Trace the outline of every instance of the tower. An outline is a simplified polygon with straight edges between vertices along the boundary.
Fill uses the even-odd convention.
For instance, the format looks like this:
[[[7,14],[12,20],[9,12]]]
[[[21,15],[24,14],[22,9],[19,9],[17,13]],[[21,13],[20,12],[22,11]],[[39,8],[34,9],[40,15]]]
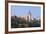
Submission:
[[[27,19],[30,23],[31,21],[31,12],[29,11],[27,17]]]

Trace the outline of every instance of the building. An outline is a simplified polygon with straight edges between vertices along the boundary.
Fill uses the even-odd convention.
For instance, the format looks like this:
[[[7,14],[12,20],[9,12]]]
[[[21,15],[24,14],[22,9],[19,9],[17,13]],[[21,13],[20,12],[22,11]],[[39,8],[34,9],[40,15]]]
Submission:
[[[27,15],[27,20],[30,22],[32,19],[31,20],[32,16],[30,10]]]
[[[27,16],[19,16],[19,17],[24,19],[30,22],[32,20],[32,16],[30,10],[27,14]]]
[[[27,16],[19,16],[19,18],[27,20]]]

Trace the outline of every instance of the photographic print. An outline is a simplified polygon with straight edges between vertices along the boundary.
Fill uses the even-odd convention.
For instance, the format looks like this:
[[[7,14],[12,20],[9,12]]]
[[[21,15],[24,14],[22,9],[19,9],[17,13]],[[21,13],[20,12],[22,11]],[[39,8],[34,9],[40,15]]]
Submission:
[[[40,31],[44,31],[44,8],[43,10],[44,6],[44,3],[34,2],[25,2],[15,1],[17,2],[13,1],[14,2],[10,1],[8,3],[8,7],[7,5],[8,9],[8,32],[31,32]]]
[[[11,28],[20,28],[33,27],[40,27],[41,25],[40,26],[41,22],[41,14],[40,16],[41,12],[41,7],[39,6],[23,6],[22,3],[19,7],[19,5],[11,5]],[[22,5],[22,6],[21,7],[21,5]]]

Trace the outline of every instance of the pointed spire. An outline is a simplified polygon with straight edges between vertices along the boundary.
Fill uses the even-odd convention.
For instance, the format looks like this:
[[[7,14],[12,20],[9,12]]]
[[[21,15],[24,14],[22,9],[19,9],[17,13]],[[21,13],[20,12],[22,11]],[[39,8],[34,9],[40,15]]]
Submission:
[[[31,14],[30,9],[29,11],[30,16]]]
[[[30,9],[29,12],[30,14]]]

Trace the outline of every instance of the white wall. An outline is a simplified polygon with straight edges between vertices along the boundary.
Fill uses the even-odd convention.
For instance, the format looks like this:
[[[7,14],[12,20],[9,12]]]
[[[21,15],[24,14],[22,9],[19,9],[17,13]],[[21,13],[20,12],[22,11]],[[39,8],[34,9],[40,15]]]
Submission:
[[[5,12],[4,9],[5,9],[4,6],[5,4],[4,3],[5,1],[4,0],[0,0],[0,34],[4,34],[4,26],[5,24],[4,19],[5,21],[4,16],[5,16],[4,13]]]
[[[0,34],[5,34],[5,1],[4,0],[0,0]],[[34,32],[30,33],[32,32],[26,33],[15,33],[18,34],[46,34],[46,30],[45,32]],[[46,0],[26,0],[29,1],[34,1],[41,2],[45,2]],[[46,13],[46,12],[45,11],[45,13]]]

